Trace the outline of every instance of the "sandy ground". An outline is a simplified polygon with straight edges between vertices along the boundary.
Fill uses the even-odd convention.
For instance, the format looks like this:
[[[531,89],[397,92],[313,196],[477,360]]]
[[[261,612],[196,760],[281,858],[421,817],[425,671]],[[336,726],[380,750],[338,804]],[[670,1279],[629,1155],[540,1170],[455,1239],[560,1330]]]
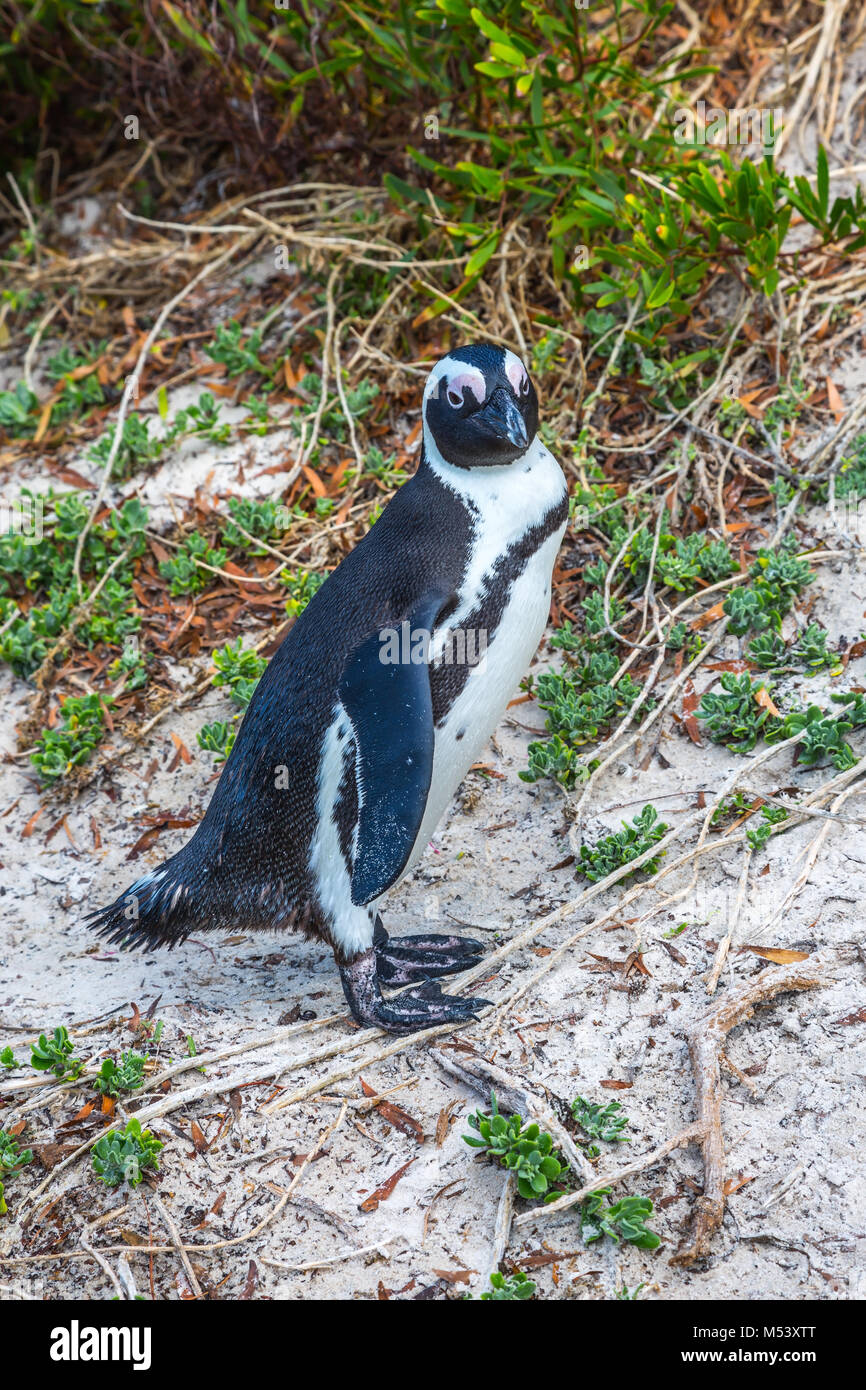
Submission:
[[[126,862],[147,813],[199,817],[212,791],[212,756],[197,749],[196,732],[206,721],[227,716],[228,702],[215,690],[195,706],[166,719],[111,772],[74,801],[40,794],[25,762],[4,762],[0,826],[0,1043],[27,1057],[26,1039],[45,1028],[91,1024],[78,1049],[87,1058],[132,1045],[130,1003],[166,1022],[158,1052],[163,1063],[186,1058],[190,1035],[199,1054],[241,1043],[260,1047],[178,1076],[174,1090],[211,1081],[215,1092],[152,1122],[165,1145],[157,1191],[188,1245],[238,1242],[192,1257],[198,1278],[221,1297],[316,1298],[451,1297],[480,1292],[488,1266],[503,1172],[477,1161],[460,1137],[479,1098],[441,1071],[424,1043],[371,1062],[387,1038],[357,1046],[329,952],[293,937],[200,935],[172,953],[123,955],[94,942],[81,917],[180,846],[189,831],[168,831],[133,863]],[[584,1247],[574,1212],[517,1231],[508,1252],[516,1267],[558,1251],[535,1275],[544,1297],[599,1299],[644,1282],[644,1299],[846,1299],[866,1296],[866,1184],[861,1171],[865,1024],[842,1022],[866,1003],[866,959],[858,952],[866,890],[866,829],[855,823],[834,825],[803,893],[773,932],[765,927],[822,822],[790,829],[755,860],[738,936],[740,944],[820,951],[829,963],[826,989],[777,999],[731,1035],[727,1056],[748,1082],[725,1070],[723,1120],[731,1194],[710,1260],[688,1271],[670,1264],[703,1181],[698,1150],[679,1150],[617,1191],[651,1196],[661,1249]],[[631,1121],[631,1142],[601,1156],[602,1169],[648,1151],[694,1118],[694,1088],[685,1042],[686,1029],[707,1009],[705,978],[736,898],[741,850],[706,859],[694,888],[642,926],[646,975],[621,972],[636,939],[627,921],[588,935],[520,1001],[495,1034],[483,1020],[459,1035],[509,1071],[564,1096],[621,1101]],[[571,852],[562,796],[549,782],[528,786],[517,775],[543,715],[532,702],[514,706],[484,757],[495,775],[469,774],[419,868],[391,894],[385,923],[393,933],[456,928],[499,945],[583,888],[572,866],[554,869]],[[109,1193],[94,1181],[86,1157],[56,1173],[31,1210],[23,1199],[67,1150],[40,1149],[39,1160],[7,1190],[10,1213],[0,1228],[0,1252],[12,1257],[49,1251],[63,1231],[70,1249],[84,1223],[114,1212],[97,1239],[105,1244],[168,1240],[151,1188]],[[721,785],[739,759],[723,748],[693,745],[668,714],[656,735],[629,751],[596,785],[579,834],[589,840],[652,801],[671,826]],[[866,629],[866,560],[855,550],[851,560],[824,563],[806,601],[834,640]],[[0,1283],[12,1297],[111,1297],[109,1280],[87,1259],[0,1265]],[[616,888],[510,957],[479,990],[495,1001],[562,941],[617,903]],[[339,1096],[360,1097],[359,1073],[377,1092],[400,1086],[392,1099],[418,1121],[424,1140],[394,1128],[377,1112],[350,1108],[283,1207],[280,1197],[321,1134],[340,1114]],[[29,1090],[26,1143],[75,1143],[92,1135],[97,1116],[68,1125],[86,1097],[81,1087],[49,1107]],[[810,788],[829,774],[794,768],[787,749],[755,773],[756,789]],[[0,743],[15,752],[14,725],[27,713],[28,686],[0,670]],[[172,1251],[153,1256],[154,1292],[161,1298],[190,1293],[178,1256]],[[264,1103],[352,1066],[323,1093],[266,1117]],[[742,947],[731,954],[720,994],[755,975],[767,962]],[[186,496],[217,462],[202,448],[185,477]],[[405,1164],[411,1165],[373,1211],[360,1206]],[[140,1291],[150,1294],[148,1260],[141,1254],[129,1260]],[[862,657],[830,689],[866,683]],[[340,1256],[321,1271],[280,1269]],[[263,464],[280,440],[253,441]],[[282,1019],[300,1030],[266,1043]],[[830,525],[817,510],[808,517],[813,536]],[[191,750],[190,763],[177,759],[172,732]],[[202,669],[200,661],[176,673],[184,684]],[[845,804],[852,819],[864,813],[857,794]],[[172,463],[155,486],[175,486]],[[27,839],[23,832],[41,804],[45,809]],[[661,898],[653,890],[638,905],[644,912]],[[94,819],[103,845],[94,851]]]

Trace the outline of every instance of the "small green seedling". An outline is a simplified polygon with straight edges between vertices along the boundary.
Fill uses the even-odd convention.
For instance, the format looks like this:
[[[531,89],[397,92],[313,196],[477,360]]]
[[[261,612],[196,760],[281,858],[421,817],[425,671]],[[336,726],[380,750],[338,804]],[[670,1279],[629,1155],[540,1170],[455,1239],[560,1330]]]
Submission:
[[[325,581],[328,575],[300,570],[291,573],[287,570],[282,572],[280,578],[281,582],[287,589],[290,596],[286,603],[286,615],[296,617],[300,615]]]
[[[159,562],[160,575],[170,580],[170,593],[174,596],[199,592],[214,582],[213,569],[220,570],[225,564],[228,552],[223,548],[212,548],[205,537],[194,531],[186,537],[176,553],[171,559]]]
[[[133,1187],[141,1183],[146,1169],[159,1169],[158,1153],[164,1146],[148,1129],[142,1130],[140,1122],[133,1117],[128,1122],[124,1130],[115,1130],[101,1138],[94,1147],[92,1161],[93,1169],[107,1187],[115,1187],[126,1181]]]
[[[589,1138],[601,1140],[605,1142],[630,1142],[630,1136],[622,1132],[629,1123],[627,1116],[619,1114],[622,1108],[619,1102],[611,1102],[604,1106],[592,1103],[578,1095],[572,1103],[572,1111],[575,1120]]]
[[[636,1301],[642,1290],[646,1287],[645,1283],[640,1283],[631,1290],[629,1290],[627,1285],[623,1284],[621,1288],[617,1291],[616,1295],[617,1301]]]
[[[678,925],[673,926],[666,930],[662,935],[664,939],[668,940],[675,939],[688,929],[688,922],[683,922]]]
[[[544,777],[549,777],[558,782],[568,790],[572,790],[580,782],[587,780],[590,774],[590,769],[583,760],[579,750],[564,742],[556,733],[552,738],[542,742],[533,742],[528,747],[528,768],[518,771],[519,779],[528,782],[535,782]]]
[[[756,829],[746,831],[746,840],[754,852],[761,850],[766,844],[773,832],[773,827],[787,820],[789,812],[784,808],[765,804],[762,808],[763,821]]]
[[[14,1069],[25,1065],[15,1059],[12,1047],[7,1045],[0,1053],[0,1066],[10,1069]]]
[[[65,1026],[59,1026],[54,1031],[50,1039],[44,1034],[40,1035],[38,1042],[31,1045],[31,1066],[40,1071],[52,1071],[57,1078],[75,1079],[80,1073],[84,1064],[83,1060],[72,1057],[73,1045]]]
[[[245,710],[267,665],[267,660],[251,649],[243,649],[242,638],[238,637],[235,644],[229,642],[224,648],[215,650],[212,657],[216,672],[213,678],[213,684],[217,686],[228,685],[234,703]]]
[[[197,738],[198,744],[203,750],[213,752],[215,756],[215,763],[220,763],[227,759],[232,749],[237,733],[237,726],[234,722],[228,723],[221,721],[216,721],[203,727],[198,731]],[[233,716],[236,721],[240,716]]]
[[[20,1150],[17,1136],[0,1129],[0,1177],[7,1181],[18,1175],[22,1168],[33,1160],[32,1149]],[[7,1215],[7,1206],[4,1199],[4,1184],[0,1180],[0,1216]]]
[[[522,1271],[517,1271],[508,1277],[504,1276],[497,1270],[490,1274],[490,1290],[481,1293],[481,1301],[521,1301],[530,1299],[535,1295],[537,1286]]]
[[[866,721],[866,703],[860,695],[835,693],[830,696],[837,703],[848,703],[854,700],[854,707],[834,718],[816,705],[789,712],[766,731],[767,743],[773,743],[800,733],[801,737],[797,745],[796,761],[801,766],[812,767],[829,758],[838,772],[847,771],[856,764],[857,758],[844,736],[852,729]]]
[[[256,540],[272,542],[281,538],[288,525],[288,508],[272,499],[257,500],[248,498],[230,497],[227,505],[232,519],[226,523],[223,533],[223,540],[227,545],[243,549],[251,549],[254,555],[265,555],[268,551],[256,544]],[[257,539],[250,542],[249,535]]]
[[[468,1123],[480,1137],[464,1135],[464,1141],[472,1147],[486,1150],[488,1155],[496,1158],[515,1175],[520,1196],[528,1200],[542,1198],[546,1201],[554,1200],[560,1193],[549,1191],[549,1186],[562,1172],[563,1165],[553,1151],[553,1139],[548,1133],[541,1133],[537,1124],[532,1123],[524,1127],[522,1117],[516,1114],[508,1118],[499,1114],[495,1094],[491,1092],[491,1115],[479,1111],[468,1117]]]
[[[790,611],[795,599],[815,577],[807,562],[797,557],[790,549],[783,547],[775,551],[761,550],[749,571],[750,585],[732,590],[723,603],[723,611],[728,616],[730,632],[741,636],[750,631],[760,633],[781,628],[783,616]]]
[[[30,1163],[34,1157],[31,1149],[20,1150],[18,1136],[0,1129],[0,1173],[7,1179],[17,1174],[22,1167]]]
[[[113,1058],[105,1058],[93,1083],[96,1090],[103,1094],[117,1099],[122,1091],[131,1092],[141,1089],[144,1079],[144,1068],[147,1058],[134,1052],[124,1052],[118,1065]]]
[[[242,375],[246,370],[251,370],[264,377],[271,377],[271,369],[260,360],[258,354],[262,341],[262,330],[256,330],[245,338],[242,324],[233,319],[216,327],[214,341],[205,346],[204,350],[211,359],[225,365],[228,377],[236,377]]]

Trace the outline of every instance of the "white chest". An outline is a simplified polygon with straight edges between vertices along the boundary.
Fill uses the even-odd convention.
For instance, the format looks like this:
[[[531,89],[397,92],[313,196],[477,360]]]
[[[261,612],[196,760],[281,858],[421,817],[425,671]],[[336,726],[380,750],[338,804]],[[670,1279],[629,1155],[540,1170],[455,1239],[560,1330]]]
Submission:
[[[477,635],[474,650],[485,650],[484,659],[474,667],[435,735],[433,771],[425,814],[407,866],[407,873],[417,862],[462,779],[478,757],[526,673],[544,631],[549,611],[552,573],[565,523],[532,553],[511,585],[505,607],[493,633]],[[469,475],[435,459],[436,471],[479,509],[471,553],[457,608],[434,637],[431,652],[434,659],[455,630],[459,631],[474,611],[499,558],[524,538],[563,498],[566,483],[555,459],[536,438],[525,457],[506,469],[474,470]]]

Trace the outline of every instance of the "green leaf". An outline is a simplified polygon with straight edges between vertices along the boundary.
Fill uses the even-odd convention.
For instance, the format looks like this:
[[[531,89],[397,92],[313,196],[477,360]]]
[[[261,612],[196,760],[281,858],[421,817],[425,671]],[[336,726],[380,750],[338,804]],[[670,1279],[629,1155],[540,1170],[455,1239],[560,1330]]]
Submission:
[[[467,278],[477,275],[491,258],[497,249],[500,239],[500,232],[497,230],[490,235],[472,254],[467,262],[465,274]]]
[[[826,151],[823,145],[819,145],[817,157],[817,190],[818,202],[822,221],[826,222],[829,203],[829,171]]]

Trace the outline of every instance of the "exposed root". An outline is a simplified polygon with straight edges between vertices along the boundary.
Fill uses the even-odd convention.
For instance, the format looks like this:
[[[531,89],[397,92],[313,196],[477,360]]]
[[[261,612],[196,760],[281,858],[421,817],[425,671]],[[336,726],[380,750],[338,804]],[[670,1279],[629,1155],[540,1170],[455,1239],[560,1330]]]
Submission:
[[[695,1080],[697,1109],[704,1169],[704,1191],[696,1204],[692,1229],[689,1236],[672,1259],[672,1263],[685,1266],[707,1255],[712,1237],[721,1225],[725,1204],[724,1146],[721,1119],[720,1059],[729,1031],[752,1016],[756,1006],[788,991],[800,991],[820,987],[826,982],[814,962],[809,966],[800,964],[781,970],[770,967],[744,986],[728,995],[692,1026],[687,1035],[690,1059]]]

